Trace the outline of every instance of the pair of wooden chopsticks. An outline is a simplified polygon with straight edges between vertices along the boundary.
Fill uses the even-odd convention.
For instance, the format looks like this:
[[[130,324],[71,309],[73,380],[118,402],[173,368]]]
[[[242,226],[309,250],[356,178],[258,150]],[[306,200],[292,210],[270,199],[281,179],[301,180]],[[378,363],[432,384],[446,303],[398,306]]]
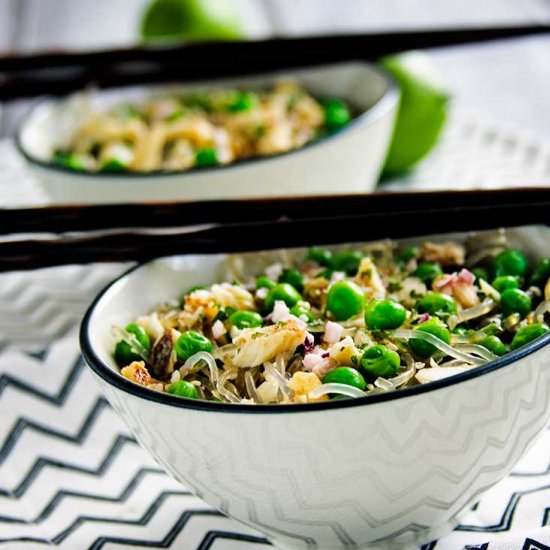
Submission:
[[[0,220],[0,270],[31,269],[53,265],[107,261],[144,260],[165,254],[241,250],[390,237],[404,228],[411,234],[433,233],[432,221],[449,222],[439,230],[451,230],[450,220],[455,220],[455,229],[475,228],[472,224],[506,225],[508,221],[501,215],[523,204],[533,212],[540,212],[539,221],[544,220],[540,205],[550,205],[548,193],[522,190],[518,192],[479,193],[377,194],[358,197],[339,197],[185,203],[4,209]],[[354,59],[374,60],[395,52],[472,43],[548,33],[548,26],[532,26],[388,33],[203,44],[156,48],[139,48],[79,54],[53,53],[30,56],[0,58],[0,101],[46,94],[64,94],[92,83],[104,86],[172,80],[184,81],[274,70]],[[487,214],[470,219],[473,211]],[[534,222],[535,218],[525,219],[524,223]],[[441,219],[442,211],[449,216]]]
[[[1,233],[11,237],[0,243],[0,271],[27,269],[66,264],[132,260],[143,261],[156,257],[176,254],[229,252],[402,237],[457,231],[488,229],[503,226],[537,224],[549,225],[548,213],[550,206],[550,189],[516,189],[516,190],[381,194],[352,197],[326,197],[254,201],[220,201],[200,205],[189,203],[162,205],[91,206],[76,210],[72,208],[36,209],[35,216],[23,223],[16,216],[12,219],[16,230],[41,234],[39,239],[24,233],[18,238],[8,228],[9,220],[2,219]],[[119,208],[119,221],[111,218],[109,231],[97,231],[105,225],[100,220],[102,215],[114,217]],[[55,232],[60,228],[67,228],[67,219],[74,219],[73,233]],[[133,228],[128,225],[139,216],[142,222]],[[146,222],[150,228],[142,227]]]
[[[483,42],[491,40],[508,39],[548,33],[549,27],[542,25],[378,33],[215,43],[202,43],[180,46],[144,47],[83,53],[50,53],[27,56],[0,57],[0,101],[4,101],[47,94],[62,95],[83,88],[92,83],[101,87],[168,81],[186,81],[264,72],[295,67],[329,63],[353,59],[375,60],[385,55],[413,49],[423,49]]]

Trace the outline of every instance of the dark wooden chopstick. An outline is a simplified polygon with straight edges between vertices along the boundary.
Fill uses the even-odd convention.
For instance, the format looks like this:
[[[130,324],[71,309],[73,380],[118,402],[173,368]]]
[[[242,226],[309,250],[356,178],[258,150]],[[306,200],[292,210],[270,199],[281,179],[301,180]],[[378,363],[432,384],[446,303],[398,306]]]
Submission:
[[[448,208],[468,208],[476,204],[502,207],[512,203],[518,210],[534,204],[544,204],[550,201],[548,190],[539,188],[515,188],[496,191],[400,192],[385,193],[381,192],[365,195],[260,199],[167,203],[37,207],[0,210],[0,235],[23,233],[59,233],[148,227],[164,228],[210,224],[226,224],[238,221],[245,222],[276,221],[283,218],[292,219],[331,218],[364,215],[380,212],[406,212],[438,210]]]
[[[347,60],[355,55],[370,55],[375,58],[390,53],[420,48],[424,49],[492,40],[513,38],[550,32],[547,25],[537,24],[532,25],[418,30],[300,37],[223,42],[205,42],[182,45],[147,46],[86,52],[48,52],[39,54],[0,56],[0,72],[26,71],[33,69],[54,68],[72,66],[86,66],[124,62],[156,62],[164,60],[171,63],[180,61],[182,56],[190,60],[222,57],[226,60],[236,55],[237,59],[248,57],[263,59],[266,54],[271,58],[277,53],[281,58],[289,59],[299,56],[309,56],[315,54],[315,59],[319,58],[321,54],[344,55]],[[342,53],[330,51],[334,46],[338,46]]]
[[[393,209],[342,214],[337,216],[289,219],[225,224],[189,232],[189,228],[182,228],[182,232],[172,230],[163,234],[150,234],[137,230],[92,236],[75,236],[49,239],[10,241],[0,243],[0,271],[31,269],[56,265],[117,261],[142,261],[161,256],[179,254],[229,252],[322,244],[415,236],[443,232],[477,230],[508,226],[540,224],[549,225],[550,189],[532,194],[533,203],[526,197],[520,202],[510,202],[510,194],[499,192],[480,194],[470,194],[469,204],[446,204],[438,206],[428,201],[425,205],[417,204],[407,210]],[[488,195],[495,195],[492,203]]]
[[[424,49],[522,37],[548,33],[550,29],[542,24],[525,26],[411,31],[262,40],[192,44],[181,46],[147,47],[80,53],[50,53],[26,56],[0,57],[0,100],[4,101],[47,94],[62,95],[81,88],[91,83],[104,87],[172,80],[185,81],[270,71],[308,65],[323,64],[353,59],[374,60],[392,53],[414,49]]]

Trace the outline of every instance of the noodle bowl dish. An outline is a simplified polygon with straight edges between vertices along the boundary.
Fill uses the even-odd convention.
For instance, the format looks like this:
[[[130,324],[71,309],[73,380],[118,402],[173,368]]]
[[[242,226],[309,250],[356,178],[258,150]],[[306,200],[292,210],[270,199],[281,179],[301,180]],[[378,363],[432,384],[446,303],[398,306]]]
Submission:
[[[278,546],[286,548],[376,548],[380,547],[413,548],[448,531],[459,521],[461,512],[478,494],[504,477],[541,430],[549,416],[550,259],[540,255],[549,229],[534,226],[467,233],[457,233],[404,239],[229,254],[185,255],[159,259],[138,267],[108,286],[90,308],[80,329],[83,355],[112,403],[147,450],[168,471],[211,505],[266,534]]]
[[[374,188],[388,147],[398,103],[398,91],[390,76],[370,63],[349,62],[312,68],[295,69],[271,74],[238,77],[183,84],[157,84],[106,90],[88,89],[58,100],[45,100],[32,109],[19,128],[16,143],[50,199],[60,202],[126,202],[300,195],[365,192]]]

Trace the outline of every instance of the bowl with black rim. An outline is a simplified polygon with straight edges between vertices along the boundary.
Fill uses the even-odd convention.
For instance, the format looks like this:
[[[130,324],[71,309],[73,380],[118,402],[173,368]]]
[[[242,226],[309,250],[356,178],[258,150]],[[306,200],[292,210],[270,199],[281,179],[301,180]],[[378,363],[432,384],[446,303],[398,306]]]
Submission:
[[[152,201],[186,200],[363,193],[372,190],[376,185],[390,140],[398,104],[399,92],[390,75],[376,66],[366,62],[355,61],[330,65],[289,70],[260,75],[236,77],[194,83],[146,85],[105,90],[90,89],[59,99],[47,99],[38,103],[22,121],[16,135],[16,146],[50,200],[59,203],[120,203]],[[55,151],[66,148],[75,132],[91,112],[104,112],[117,105],[141,103],[149,98],[230,87],[242,90],[268,89],[280,79],[292,77],[316,98],[340,98],[354,108],[355,116],[343,128],[311,141],[300,148],[283,153],[252,157],[229,164],[191,168],[186,170],[119,171],[96,171],[76,170],[53,162]]]
[[[216,509],[266,534],[277,546],[285,548],[414,548],[447,532],[459,522],[461,512],[485,490],[506,476],[544,427],[550,415],[548,396],[550,388],[550,334],[546,335],[506,355],[461,374],[429,383],[379,395],[317,403],[269,405],[234,404],[182,398],[141,387],[122,376],[114,360],[112,325],[123,326],[159,303],[179,296],[185,288],[222,281],[227,264],[227,243],[218,243],[218,250],[162,258],[137,266],[104,289],[89,308],[81,327],[81,347],[85,360],[110,401],[143,446],[164,469]],[[542,225],[507,229],[511,244],[526,251],[534,262],[549,245],[550,229]],[[282,229],[276,238],[271,224],[258,225],[254,231],[255,239],[242,244],[250,228],[228,234],[241,250],[274,248],[287,237]],[[329,229],[308,235],[309,243],[328,243]],[[468,232],[431,235],[429,240],[466,239]],[[349,230],[368,226],[368,220],[357,224],[350,220]],[[463,214],[447,215],[447,223],[457,218],[463,223]],[[333,243],[343,238],[341,231],[331,237]],[[372,231],[373,236],[383,236],[382,228]],[[406,236],[402,243],[419,241]],[[434,222],[446,223],[434,214]],[[415,215],[402,214],[404,220]]]

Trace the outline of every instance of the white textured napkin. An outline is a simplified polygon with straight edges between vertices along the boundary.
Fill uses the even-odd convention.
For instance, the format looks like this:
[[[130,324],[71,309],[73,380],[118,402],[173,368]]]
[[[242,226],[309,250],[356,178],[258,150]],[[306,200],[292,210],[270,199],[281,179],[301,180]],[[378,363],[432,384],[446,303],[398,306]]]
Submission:
[[[190,550],[258,549],[268,547],[263,536],[216,512],[166,475],[134,441],[121,421],[102,396],[79,354],[76,327],[87,304],[100,288],[123,269],[121,265],[54,267],[27,274],[0,274],[0,548],[34,549],[52,544],[64,549],[98,549],[163,547]],[[437,542],[424,546],[422,550],[455,550],[465,548],[485,550],[537,550],[550,548],[550,425],[509,476],[487,492],[462,521],[457,529]]]

